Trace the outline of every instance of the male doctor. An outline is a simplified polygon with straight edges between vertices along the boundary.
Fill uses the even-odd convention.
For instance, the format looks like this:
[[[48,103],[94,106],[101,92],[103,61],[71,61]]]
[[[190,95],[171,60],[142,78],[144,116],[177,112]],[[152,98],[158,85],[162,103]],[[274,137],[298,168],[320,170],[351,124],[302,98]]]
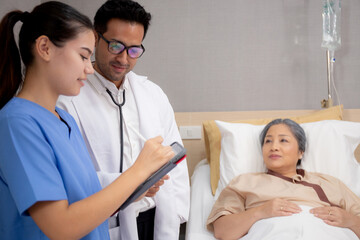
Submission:
[[[144,8],[137,3],[130,0],[108,0],[98,10],[94,19],[94,24],[97,36],[95,53],[94,74],[89,76],[79,95],[74,97],[61,97],[57,105],[68,111],[76,120],[82,133],[103,187],[109,184],[128,168],[132,165],[141,150],[146,139],[161,135],[164,140],[163,145],[169,145],[175,141],[182,143],[174,117],[174,113],[167,97],[159,87],[144,76],[140,76],[131,71],[145,50],[142,44],[150,22],[151,16]],[[112,240],[119,239],[129,240],[136,239],[179,240],[179,230],[180,224],[187,221],[189,212],[189,181],[186,161],[183,161],[169,173],[169,178],[153,198],[147,197],[130,205],[124,210],[109,220],[110,235]]]

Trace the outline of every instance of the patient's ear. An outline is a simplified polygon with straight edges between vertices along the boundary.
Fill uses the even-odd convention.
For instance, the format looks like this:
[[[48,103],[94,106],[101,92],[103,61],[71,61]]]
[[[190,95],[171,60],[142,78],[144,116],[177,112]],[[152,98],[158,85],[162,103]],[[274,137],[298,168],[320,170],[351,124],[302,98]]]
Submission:
[[[298,158],[300,161],[303,157],[304,151],[299,151]]]
[[[39,57],[45,61],[49,61],[51,58],[52,48],[55,47],[47,36],[43,35],[42,35],[38,37],[35,42],[34,54],[39,56]]]

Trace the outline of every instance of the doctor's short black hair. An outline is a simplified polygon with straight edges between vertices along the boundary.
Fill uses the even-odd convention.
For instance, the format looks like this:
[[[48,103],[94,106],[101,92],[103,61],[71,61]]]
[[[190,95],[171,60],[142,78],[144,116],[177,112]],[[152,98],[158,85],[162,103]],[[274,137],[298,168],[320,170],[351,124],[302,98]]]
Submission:
[[[151,14],[146,11],[140,4],[134,1],[130,0],[108,0],[99,8],[95,15],[94,20],[94,27],[96,31],[102,34],[107,31],[107,23],[112,19],[118,19],[142,24],[144,28],[144,34],[143,39],[145,38],[151,19]]]

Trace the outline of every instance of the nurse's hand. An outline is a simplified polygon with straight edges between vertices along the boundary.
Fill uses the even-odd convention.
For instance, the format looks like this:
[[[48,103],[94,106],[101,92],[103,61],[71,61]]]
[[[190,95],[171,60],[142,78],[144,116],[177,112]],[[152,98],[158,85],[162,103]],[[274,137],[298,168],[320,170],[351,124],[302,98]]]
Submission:
[[[163,139],[160,135],[159,137],[152,138],[146,141],[143,148],[133,166],[142,172],[146,178],[156,171],[165,164],[175,155],[171,147],[162,145]]]
[[[160,185],[161,187],[164,183],[166,179],[167,180],[170,178],[169,175],[166,175],[162,178],[150,188],[147,190],[149,191],[147,191],[145,196],[148,197],[154,197],[159,190],[160,190]]]
[[[164,183],[166,179],[167,180],[170,178],[169,175],[166,175],[162,178],[139,197],[135,200],[137,201],[141,200],[144,197],[154,197],[159,190],[160,190],[160,185],[161,187]]]

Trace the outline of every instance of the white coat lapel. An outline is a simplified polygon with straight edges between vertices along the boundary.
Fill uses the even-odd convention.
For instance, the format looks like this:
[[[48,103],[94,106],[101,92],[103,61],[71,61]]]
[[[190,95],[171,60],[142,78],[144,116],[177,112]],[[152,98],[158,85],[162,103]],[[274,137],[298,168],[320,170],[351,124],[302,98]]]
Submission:
[[[109,142],[113,145],[108,147],[107,141],[102,141],[104,132],[115,131],[115,127],[117,122],[117,111],[113,110],[117,107],[107,103],[108,99],[101,96],[101,94],[94,97],[94,89],[88,82],[84,87],[88,88],[87,91],[82,91],[83,97],[75,97],[73,100],[74,107],[80,120],[80,124],[83,130],[87,143],[92,151],[89,153],[92,155],[92,159],[101,159],[101,161],[93,161],[95,165],[96,170],[100,170],[110,172],[114,169],[118,169],[117,163],[112,160],[112,153],[110,148],[118,148],[119,144],[114,138]]]
[[[148,81],[146,77],[140,77],[133,73],[129,73],[128,78],[134,94],[139,115],[140,133],[147,139],[160,135],[165,139],[164,132],[164,126],[162,126],[163,121],[160,116],[162,116],[160,111],[164,108],[162,104],[165,104],[157,94],[162,94],[159,88],[151,82],[145,82]],[[174,204],[169,204],[168,196],[170,196],[172,191],[172,185],[171,183],[172,179],[170,178],[167,183],[162,186],[160,191],[156,194],[154,199],[157,205],[155,217],[154,230],[154,239],[161,240],[176,239],[179,233],[178,230],[174,232],[173,229],[177,229],[180,223],[180,221],[176,213],[176,209]],[[171,143],[163,142],[164,145],[168,145]]]
[[[141,134],[147,139],[152,138],[159,135],[164,135],[161,127],[161,123],[158,112],[159,108],[154,108],[154,104],[157,104],[152,96],[152,95],[157,93],[152,92],[151,85],[143,82],[148,81],[146,77],[140,76],[130,72],[128,76],[129,82],[135,97],[136,105],[138,109],[139,119],[139,128]]]

